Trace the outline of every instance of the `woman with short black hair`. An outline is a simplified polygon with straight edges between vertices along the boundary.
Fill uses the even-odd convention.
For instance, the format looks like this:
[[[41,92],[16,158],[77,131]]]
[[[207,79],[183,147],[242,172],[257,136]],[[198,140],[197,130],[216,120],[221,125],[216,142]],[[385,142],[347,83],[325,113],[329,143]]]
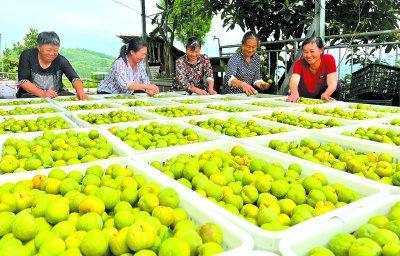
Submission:
[[[74,95],[70,92],[69,92],[62,82],[62,77],[64,73],[76,90],[77,98],[81,100],[87,99],[88,97],[84,91],[83,83],[67,59],[63,56],[59,54],[60,40],[58,36],[55,32],[51,31],[49,32],[41,32],[38,36],[37,42],[38,47],[25,50],[21,53],[19,60],[18,73],[18,80],[19,88],[17,93],[17,97],[25,98],[30,97],[54,98],[58,96],[67,95]]]
[[[111,68],[107,76],[100,84],[98,88],[98,94],[133,94],[134,91],[143,91],[150,96],[159,93],[159,88],[155,85],[150,83],[143,61],[147,55],[147,43],[143,38],[135,37],[126,44],[121,47],[119,56],[117,58],[113,63]]]
[[[300,97],[315,98],[331,101],[338,97],[341,89],[338,83],[336,64],[333,56],[329,54],[324,54],[324,44],[322,38],[313,36],[304,40],[302,44],[302,58],[295,62],[292,75],[289,82],[290,94],[286,100],[290,102],[298,102]]]
[[[228,62],[227,72],[225,76],[224,87],[224,93],[245,93],[248,95],[253,95],[257,93],[257,89],[267,89],[270,87],[261,79],[260,62],[260,56],[256,53],[259,45],[259,37],[254,31],[249,31],[244,34],[241,43],[240,50],[232,55]]]
[[[173,90],[184,90],[190,93],[195,93],[200,95],[215,94],[213,72],[209,57],[205,54],[201,54],[201,43],[197,37],[190,37],[186,45],[186,54],[176,60],[176,77],[173,86]]]

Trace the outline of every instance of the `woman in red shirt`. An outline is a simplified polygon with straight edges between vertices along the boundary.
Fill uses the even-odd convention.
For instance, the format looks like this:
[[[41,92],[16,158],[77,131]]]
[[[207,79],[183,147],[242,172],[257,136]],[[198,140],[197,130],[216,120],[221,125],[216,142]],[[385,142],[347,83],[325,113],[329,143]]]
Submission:
[[[338,92],[338,84],[336,64],[333,56],[329,54],[324,54],[324,48],[322,39],[319,37],[310,37],[305,40],[302,45],[302,58],[296,61],[293,69],[293,73],[290,79],[289,85],[290,89],[290,94],[286,100],[290,102],[298,102],[300,97],[315,98],[320,98],[324,100],[332,101]]]

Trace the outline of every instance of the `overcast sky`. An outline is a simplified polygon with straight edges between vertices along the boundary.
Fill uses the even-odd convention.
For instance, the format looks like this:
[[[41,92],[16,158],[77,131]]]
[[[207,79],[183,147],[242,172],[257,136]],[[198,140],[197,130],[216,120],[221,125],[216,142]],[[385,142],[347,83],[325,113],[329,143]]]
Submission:
[[[100,52],[115,56],[119,51],[121,44],[121,40],[115,36],[122,34],[137,35],[141,35],[142,29],[140,10],[141,11],[140,0],[48,0],[16,0],[12,1],[0,0],[2,10],[0,17],[1,49],[11,46],[13,42],[21,41],[30,28],[36,28],[40,31],[46,31],[53,30],[59,34],[61,41],[61,47],[72,48],[83,48]],[[207,34],[206,43],[203,47],[203,52],[211,56],[218,56],[218,45],[216,40],[213,40],[213,35],[220,37],[221,45],[239,43],[243,33],[239,28],[228,32],[222,26],[222,21],[218,18],[214,18],[211,31]],[[149,15],[159,12],[156,6],[157,0],[146,0],[146,14]],[[147,32],[150,32],[153,28],[149,19],[147,19]],[[182,45],[177,43],[178,48],[183,49]]]

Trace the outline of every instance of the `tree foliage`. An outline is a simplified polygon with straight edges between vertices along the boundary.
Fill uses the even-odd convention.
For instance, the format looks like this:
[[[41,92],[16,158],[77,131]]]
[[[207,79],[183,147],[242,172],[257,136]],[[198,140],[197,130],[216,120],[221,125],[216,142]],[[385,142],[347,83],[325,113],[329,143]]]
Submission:
[[[253,30],[259,33],[261,41],[287,39],[304,37],[312,22],[315,12],[315,0],[309,0],[300,1],[296,0],[206,0],[206,7],[216,13],[220,13],[225,26],[229,29],[233,29],[236,25],[240,26],[243,31],[248,30]],[[396,0],[326,0],[325,12],[326,18],[326,26],[325,35],[350,34],[371,31],[399,29],[399,18],[400,11]],[[399,36],[394,33],[390,35],[345,39],[334,39],[329,42],[330,45],[342,43],[353,44],[372,42],[397,41]],[[267,45],[269,49],[281,49],[286,46],[282,44]],[[271,59],[271,68],[273,73],[277,67],[277,56],[275,59]],[[386,50],[390,51],[392,47],[387,47]],[[364,61],[360,58],[359,62]]]
[[[10,72],[12,73],[17,72],[18,64],[19,57],[22,52],[26,49],[32,48],[37,46],[38,29],[30,28],[28,32],[24,37],[22,41],[20,42],[13,43],[12,47],[10,48],[5,48],[3,51],[3,59],[4,71],[6,72]]]
[[[158,25],[150,34],[150,36],[155,37],[160,36],[164,41],[164,60],[166,60],[163,66],[163,71],[169,74],[173,74],[173,68],[174,64],[172,60],[171,49],[176,38],[177,39],[185,44],[186,40],[193,35],[199,37],[203,42],[206,35],[209,31],[211,27],[212,12],[205,8],[205,0],[161,0],[157,6],[161,12],[153,17],[152,24]]]
[[[176,39],[185,44],[190,37],[195,36],[199,38],[202,43],[204,43],[206,35],[210,30],[211,26],[212,16],[212,12],[205,9],[205,5],[204,0],[199,1],[189,0],[176,0],[170,16],[169,17],[169,24],[174,24],[174,20],[178,21],[176,29]]]

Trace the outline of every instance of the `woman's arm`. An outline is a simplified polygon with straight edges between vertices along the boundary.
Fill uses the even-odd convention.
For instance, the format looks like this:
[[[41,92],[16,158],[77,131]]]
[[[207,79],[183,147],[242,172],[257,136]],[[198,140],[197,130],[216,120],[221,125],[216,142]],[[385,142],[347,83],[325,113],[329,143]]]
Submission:
[[[327,76],[327,88],[325,92],[321,95],[321,99],[325,100],[329,100],[330,101],[335,99],[330,96],[336,91],[338,81],[337,76],[337,72],[332,72],[334,73],[329,73]]]
[[[237,60],[236,62],[232,57],[228,62],[228,65],[227,72],[226,76],[228,80],[227,82],[228,86],[231,86],[240,89],[248,95],[253,95],[257,93],[257,91],[249,84],[236,78],[235,76],[238,69],[238,67]]]
[[[287,101],[292,102],[297,102],[299,101],[299,97],[298,86],[301,78],[299,74],[295,73],[294,72],[291,76],[289,83],[290,94],[287,99]]]

